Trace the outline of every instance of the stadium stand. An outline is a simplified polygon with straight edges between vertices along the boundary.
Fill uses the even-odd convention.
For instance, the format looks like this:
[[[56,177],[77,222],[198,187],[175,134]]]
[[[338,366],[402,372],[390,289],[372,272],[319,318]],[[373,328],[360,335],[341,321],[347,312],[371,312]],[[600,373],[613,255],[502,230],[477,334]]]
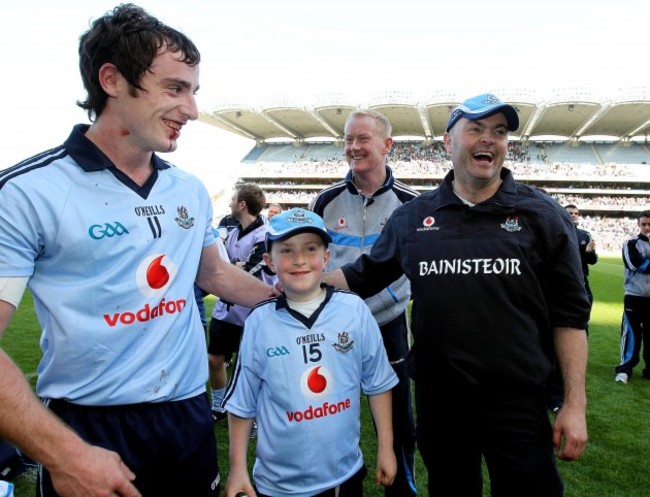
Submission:
[[[577,89],[558,89],[550,100],[539,98],[528,90],[496,92],[518,109],[521,125],[511,136],[507,165],[518,180],[543,189],[562,204],[575,203],[580,209],[582,226],[595,236],[599,253],[619,253],[623,239],[636,233],[636,213],[650,207],[650,88],[630,88],[615,95],[597,95]],[[460,100],[449,92],[437,91],[422,98],[407,98],[397,93],[369,96],[366,104],[345,103],[345,97],[328,98],[312,106],[282,101],[263,108],[250,108],[240,105],[217,105],[210,111],[201,113],[200,120],[254,140],[255,144],[241,162],[237,180],[257,183],[266,191],[269,202],[278,202],[290,207],[307,205],[317,192],[342,178],[349,169],[344,159],[343,126],[348,113],[358,107],[370,107],[386,115],[393,125],[394,146],[389,159],[397,177],[418,191],[435,189],[449,169],[450,162],[441,140],[450,111]]]
[[[610,144],[583,144],[579,147],[556,143],[525,143],[514,142],[509,153],[509,159],[506,164],[520,181],[542,188],[563,205],[573,203],[579,206],[582,216],[582,226],[594,234],[600,253],[619,253],[622,240],[636,232],[635,214],[650,205],[650,167],[642,163],[650,160],[650,153],[646,147],[637,144],[633,154],[621,151],[633,148]],[[241,163],[238,181],[257,183],[264,189],[270,202],[277,202],[289,207],[306,206],[317,192],[337,181],[347,173],[348,166],[343,157],[343,147],[327,143],[296,147],[291,144],[266,144],[254,148]],[[420,192],[436,188],[451,166],[443,146],[438,142],[431,143],[402,141],[395,143],[390,158],[396,177]],[[544,152],[544,160],[534,160],[540,151]],[[620,162],[609,162],[612,157],[619,158]],[[554,162],[553,157],[564,159]]]

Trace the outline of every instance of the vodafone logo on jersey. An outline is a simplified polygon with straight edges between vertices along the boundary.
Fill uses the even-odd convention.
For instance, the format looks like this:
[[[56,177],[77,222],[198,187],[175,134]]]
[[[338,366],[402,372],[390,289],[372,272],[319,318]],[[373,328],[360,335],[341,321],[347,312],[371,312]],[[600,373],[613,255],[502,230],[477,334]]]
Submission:
[[[329,395],[333,388],[334,384],[334,380],[330,370],[323,366],[315,366],[306,370],[301,376],[300,381],[300,387],[303,394],[308,398],[314,400],[314,404],[308,406],[305,410],[291,411],[286,412],[288,421],[298,423],[307,422],[337,415],[348,410],[352,407],[352,402],[349,398],[333,403],[326,401],[323,402],[318,399]]]
[[[323,366],[317,366],[312,368],[308,368],[302,375],[300,381],[300,387],[302,392],[305,397],[313,399],[328,395],[331,391],[334,385],[334,380],[330,370]]]
[[[177,267],[169,257],[164,254],[155,254],[144,259],[137,268],[135,277],[137,286],[142,294],[148,298],[154,298],[158,295],[163,295],[173,281],[178,271]],[[177,300],[163,298],[153,304],[145,303],[140,309],[127,310],[103,315],[105,321],[111,328],[118,325],[127,326],[139,323],[143,323],[166,315],[179,313],[184,309],[187,303],[186,298]]]
[[[141,262],[136,271],[136,284],[144,296],[149,298],[164,292],[176,276],[178,271],[177,267],[167,255],[163,254],[155,254],[146,258]]]

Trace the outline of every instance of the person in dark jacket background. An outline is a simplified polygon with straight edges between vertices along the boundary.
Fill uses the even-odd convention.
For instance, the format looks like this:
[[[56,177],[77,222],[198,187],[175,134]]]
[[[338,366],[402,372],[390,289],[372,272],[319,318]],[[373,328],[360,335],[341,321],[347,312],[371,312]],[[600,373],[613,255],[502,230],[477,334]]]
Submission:
[[[588,295],[590,306],[590,310],[593,303],[593,295],[588,281],[589,271],[589,265],[593,265],[597,263],[598,259],[595,246],[595,242],[590,232],[578,227],[580,216],[578,207],[573,204],[569,204],[564,207],[575,226],[585,288]],[[546,391],[547,405],[549,410],[554,413],[558,412],[564,401],[564,395],[561,374],[556,364],[546,385]],[[588,334],[588,324],[586,330]]]

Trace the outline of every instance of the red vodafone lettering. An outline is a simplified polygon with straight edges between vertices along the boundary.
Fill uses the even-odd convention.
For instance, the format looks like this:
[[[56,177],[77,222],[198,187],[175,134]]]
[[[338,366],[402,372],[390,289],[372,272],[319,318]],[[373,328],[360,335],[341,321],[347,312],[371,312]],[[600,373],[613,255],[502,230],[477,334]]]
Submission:
[[[115,327],[118,323],[127,326],[137,322],[146,322],[167,314],[173,314],[181,312],[186,305],[186,299],[172,300],[168,300],[163,299],[158,305],[152,307],[147,303],[140,309],[136,311],[127,311],[120,313],[115,313],[112,315],[104,314],[103,316],[109,327]]]
[[[292,412],[288,411],[287,415],[289,422],[301,422],[304,420],[308,421],[328,416],[332,416],[347,410],[351,407],[351,399],[347,399],[333,404],[325,402],[320,406],[315,407],[311,405],[304,411],[296,411]]]

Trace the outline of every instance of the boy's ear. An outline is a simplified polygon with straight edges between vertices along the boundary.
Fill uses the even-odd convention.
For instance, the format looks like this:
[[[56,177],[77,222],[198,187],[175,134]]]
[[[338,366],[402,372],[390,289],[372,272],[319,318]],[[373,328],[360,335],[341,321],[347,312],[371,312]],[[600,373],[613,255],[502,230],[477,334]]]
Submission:
[[[324,265],[325,267],[328,263],[330,258],[330,252],[329,248],[326,248],[324,254]],[[325,270],[324,268],[323,270]]]
[[[269,269],[275,273],[275,270],[273,264],[272,259],[269,253],[264,253],[263,255],[263,259]]]

